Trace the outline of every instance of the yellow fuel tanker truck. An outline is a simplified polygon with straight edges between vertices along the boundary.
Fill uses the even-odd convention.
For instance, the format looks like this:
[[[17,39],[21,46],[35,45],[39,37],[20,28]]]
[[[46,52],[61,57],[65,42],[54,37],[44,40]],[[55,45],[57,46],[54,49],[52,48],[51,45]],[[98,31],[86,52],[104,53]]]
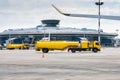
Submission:
[[[89,51],[87,50],[95,52],[100,51],[101,47],[99,42],[97,41],[89,42],[91,41],[83,41],[79,42],[75,41],[57,41],[43,40],[39,40],[41,41],[37,41],[35,45],[36,52],[37,51],[43,50],[41,51],[44,53],[48,53],[50,49],[51,50],[63,50],[68,49],[68,51],[71,51],[73,53],[77,51]]]

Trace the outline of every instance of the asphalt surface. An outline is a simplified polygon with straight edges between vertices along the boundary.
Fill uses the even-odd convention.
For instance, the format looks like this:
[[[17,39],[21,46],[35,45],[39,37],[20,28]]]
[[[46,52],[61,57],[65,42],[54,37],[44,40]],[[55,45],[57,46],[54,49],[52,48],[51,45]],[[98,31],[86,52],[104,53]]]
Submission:
[[[102,48],[102,51],[97,53],[95,53],[87,51],[79,52],[75,53],[71,53],[66,51],[50,51],[49,53],[45,54],[44,55],[44,59],[41,51],[29,50],[0,50],[0,80],[120,80],[120,48]]]

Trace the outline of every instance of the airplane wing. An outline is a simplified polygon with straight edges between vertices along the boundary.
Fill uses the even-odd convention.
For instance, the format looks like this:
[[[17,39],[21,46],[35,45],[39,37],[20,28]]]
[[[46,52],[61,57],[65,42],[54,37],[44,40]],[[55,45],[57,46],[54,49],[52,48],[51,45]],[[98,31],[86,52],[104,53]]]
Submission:
[[[98,15],[94,15],[86,14],[74,14],[64,13],[58,9],[55,5],[52,4],[52,5],[57,11],[63,15],[68,16],[74,17],[78,17],[91,18],[98,18]],[[108,15],[100,15],[100,18],[103,19],[116,20],[120,20],[120,16],[116,16]]]

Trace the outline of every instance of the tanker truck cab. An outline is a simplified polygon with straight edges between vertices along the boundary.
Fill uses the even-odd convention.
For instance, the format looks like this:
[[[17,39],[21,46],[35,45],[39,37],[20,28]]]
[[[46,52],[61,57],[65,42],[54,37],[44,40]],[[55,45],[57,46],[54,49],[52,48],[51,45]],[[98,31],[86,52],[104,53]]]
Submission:
[[[75,53],[76,51],[80,51],[78,52],[83,51],[92,51],[96,53],[96,52],[100,51],[101,47],[99,42],[97,41],[79,41],[78,47],[76,48],[77,47],[72,47],[68,49],[71,50],[72,53]]]
[[[93,46],[91,48],[93,52],[97,52],[101,50],[101,46],[99,41],[93,41],[92,44]]]

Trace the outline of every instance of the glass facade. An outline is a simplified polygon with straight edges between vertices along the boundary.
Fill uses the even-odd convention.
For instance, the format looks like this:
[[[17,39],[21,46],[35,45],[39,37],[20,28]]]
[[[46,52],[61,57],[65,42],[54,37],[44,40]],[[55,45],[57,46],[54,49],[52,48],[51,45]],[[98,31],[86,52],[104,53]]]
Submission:
[[[5,43],[6,40],[10,38],[16,38],[14,41],[14,43],[25,43],[23,42],[27,43],[26,42],[30,44],[34,44],[36,41],[40,40],[45,36],[43,34],[29,35],[30,34],[26,35],[22,35],[18,34],[20,35],[9,35],[11,36],[7,35],[4,35],[0,37],[0,41],[1,43]],[[93,41],[98,40],[98,39],[97,35],[85,35],[85,37],[82,33],[81,35],[79,34],[76,35],[72,34],[74,35],[68,34],[51,34],[50,36],[50,40],[58,40],[73,41],[79,41],[81,37],[84,37],[88,39],[89,41]],[[113,38],[114,37],[108,36],[101,36],[101,45],[104,46],[114,46],[114,42],[115,42]],[[49,37],[49,36],[47,33],[45,37]]]

